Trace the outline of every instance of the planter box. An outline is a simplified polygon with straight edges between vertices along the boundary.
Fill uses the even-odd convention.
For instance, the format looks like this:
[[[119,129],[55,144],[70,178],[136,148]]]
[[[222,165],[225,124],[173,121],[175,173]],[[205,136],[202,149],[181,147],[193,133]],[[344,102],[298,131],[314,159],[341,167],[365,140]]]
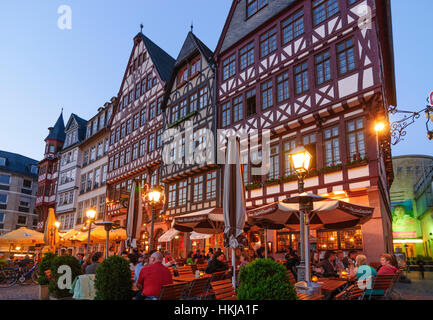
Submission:
[[[48,300],[49,294],[49,292],[48,285],[39,285],[39,300]]]

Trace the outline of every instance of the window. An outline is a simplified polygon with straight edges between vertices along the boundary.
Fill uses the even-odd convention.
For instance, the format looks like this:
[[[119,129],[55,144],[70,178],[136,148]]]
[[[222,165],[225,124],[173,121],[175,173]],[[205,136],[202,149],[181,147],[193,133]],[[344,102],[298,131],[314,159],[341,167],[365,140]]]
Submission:
[[[337,45],[337,52],[338,66],[339,74],[342,75],[347,73],[355,69],[354,44],[353,39],[349,39]]]
[[[94,186],[94,188],[98,188],[100,184],[100,177],[101,169],[99,168],[98,167],[95,171]]]
[[[96,158],[96,148],[94,145],[92,148],[91,146],[90,157],[90,162],[94,162]]]
[[[178,76],[178,83],[179,85],[184,83],[184,82],[188,81],[188,65],[187,65],[181,69]]]
[[[7,175],[0,174],[0,184],[10,184],[10,177],[11,176]]]
[[[150,104],[149,109],[149,120],[151,120],[155,118],[156,114],[156,102],[154,102]]]
[[[161,114],[162,112],[162,107],[163,99],[165,98],[161,97],[159,99],[158,97],[157,104],[157,116]]]
[[[290,154],[296,147],[296,142],[295,140],[291,140],[284,143],[284,152],[285,172],[286,177],[295,173],[291,159]]]
[[[178,189],[179,196],[178,199],[178,204],[179,206],[183,206],[186,205],[187,195],[187,182],[186,180],[184,181],[179,182]]]
[[[310,145],[316,143],[316,134],[314,133],[312,134],[310,134],[303,137],[303,145],[305,146]]]
[[[93,127],[93,131],[92,133],[93,135],[97,133],[98,127],[98,119],[94,120],[92,125]]]
[[[18,219],[17,224],[20,225],[26,225],[27,223],[27,217],[25,216],[18,216]]]
[[[146,90],[146,78],[144,78],[143,80],[142,78],[141,85],[141,94],[144,94]]]
[[[269,179],[277,179],[279,176],[279,146],[277,145],[273,146],[272,145],[270,152],[270,162],[269,175]]]
[[[126,148],[125,155],[125,164],[128,164],[130,162],[131,158],[131,147],[127,147],[129,148]]]
[[[363,132],[364,126],[364,119],[356,119],[358,120],[349,121],[347,124],[348,137],[349,151],[349,161],[355,160],[359,158],[365,158],[365,149],[364,130]]]
[[[105,196],[101,196],[99,199],[99,206],[98,215],[97,219],[102,219],[104,218],[105,210]]]
[[[116,130],[116,141],[117,143],[120,139],[120,127],[117,127]]]
[[[243,156],[242,154],[242,159],[243,173],[244,183],[245,185],[249,184],[249,173],[248,158],[248,154],[244,154]]]
[[[193,202],[199,202],[203,200],[203,176],[196,176],[198,177],[194,177],[193,184]]]
[[[163,133],[163,129],[159,129],[158,131],[157,129],[156,138],[156,148],[160,148],[162,145],[162,139]]]
[[[85,175],[81,175],[80,189],[80,193],[84,193],[86,188],[86,175],[84,174]]]
[[[130,117],[127,121],[126,130],[126,135],[129,135],[132,131],[132,120]]]
[[[107,154],[109,150],[109,138],[105,138],[104,145],[104,154]]]
[[[89,172],[87,176],[87,191],[88,191],[92,190],[93,178],[93,172]]]
[[[115,158],[111,157],[109,159],[109,171],[111,172],[113,169],[114,159]]]
[[[254,64],[254,42],[252,42],[240,50],[240,69],[241,71]]]
[[[139,113],[136,113],[133,118],[134,119],[133,122],[133,130],[136,131],[134,130],[138,129],[139,125],[139,115],[140,117]]]
[[[97,158],[98,158],[102,157],[103,153],[103,141],[102,141],[98,143],[97,152]]]
[[[138,158],[138,154],[139,144],[138,142],[133,145],[132,154],[132,159],[133,161],[137,159]]]
[[[115,131],[114,129],[111,133],[110,140],[110,145],[113,145],[115,141]]]
[[[338,0],[313,0],[313,16],[314,26],[318,25],[319,24],[329,18],[337,14],[338,14],[339,10],[338,4]]]
[[[289,87],[288,72],[286,72],[276,77],[278,78],[277,79],[277,102],[280,103],[289,99]]]
[[[107,178],[107,174],[108,166],[106,165],[104,166],[103,167],[102,172],[102,176],[101,185],[105,185]]]
[[[8,195],[6,194],[0,194],[0,203],[5,204],[7,204],[8,199]]]
[[[6,158],[2,157],[0,157],[0,166],[6,166]]]
[[[141,97],[141,82],[140,82],[138,83],[137,84],[135,90],[135,98],[136,100],[139,99],[140,95]]]
[[[129,93],[129,103],[132,103],[134,100],[134,92],[132,89]]]
[[[260,10],[265,6],[268,4],[268,0],[247,0],[247,18],[251,17],[253,15]]]
[[[203,87],[199,92],[199,105],[200,109],[202,109],[208,105],[208,87]]]
[[[262,106],[263,110],[264,110],[273,106],[273,99],[272,84],[272,80],[266,82],[261,85],[262,102]]]
[[[320,85],[326,82],[331,80],[331,70],[330,59],[330,55],[329,51],[325,51],[315,57],[316,82],[317,85]]]
[[[114,169],[117,169],[119,166],[119,154],[117,153],[114,157]]]
[[[304,27],[303,10],[299,11],[282,22],[282,41],[283,45],[284,45],[296,38],[304,33]]]
[[[140,113],[140,126],[143,126],[145,124],[146,120],[146,110],[147,112],[146,108],[143,108]]]
[[[301,94],[308,91],[309,90],[308,77],[308,69],[307,62],[305,62],[295,67],[295,91],[297,95]]]
[[[119,167],[122,167],[124,164],[125,156],[125,152],[124,150],[120,152],[119,163]]]
[[[358,1],[359,0],[348,0],[349,7],[351,5],[352,5]]]
[[[175,184],[173,184],[169,186],[168,193],[168,208],[172,208],[176,207],[177,189],[176,190],[177,185]]]
[[[191,95],[190,100],[190,112],[196,111],[198,106],[198,95],[199,94],[195,93]]]
[[[340,164],[341,164],[340,156],[339,139],[339,131],[338,127],[333,127],[335,128],[325,129],[324,132],[324,136],[325,158],[325,166],[334,166]]]
[[[179,118],[179,107],[180,106],[176,105],[171,108],[171,123],[175,123]]]
[[[248,117],[256,113],[256,90],[254,89],[252,90],[247,92],[246,95],[246,107],[247,117]]]
[[[411,167],[407,167],[406,170],[407,175],[411,175],[412,173],[412,168]]]
[[[206,182],[206,198],[207,200],[216,198],[216,171],[213,171],[215,172],[207,173]]]
[[[225,60],[224,59],[223,66],[223,81],[224,81],[235,75],[236,71],[236,57],[237,56],[233,55],[232,56]]]
[[[239,97],[234,98],[233,103],[233,121],[236,122],[237,122],[243,119],[243,96],[239,96]]]
[[[153,133],[149,135],[148,152],[152,152],[155,148],[155,133]]]
[[[151,183],[151,187],[153,187],[157,185],[158,183],[158,173],[156,169],[155,172],[154,170],[151,176],[150,183]]]
[[[196,73],[200,72],[201,68],[201,58],[199,57],[191,63],[191,76],[195,75]]]
[[[143,139],[140,142],[139,155],[140,157],[144,156],[145,153],[146,141],[147,140]]]
[[[231,110],[230,106],[231,106],[230,102],[226,102],[228,103],[223,104],[222,109],[222,127],[225,127],[231,124],[230,120],[231,118],[230,115]]]
[[[152,74],[149,74],[147,77],[147,85],[146,90],[150,90],[152,87]]]
[[[126,123],[123,123],[121,126],[120,138],[124,138],[126,134]]]
[[[180,104],[180,118],[182,118],[186,116],[188,112],[187,108],[188,108],[187,100],[183,100]]]
[[[277,40],[276,27],[274,27],[260,37],[260,56],[263,58],[277,49]]]

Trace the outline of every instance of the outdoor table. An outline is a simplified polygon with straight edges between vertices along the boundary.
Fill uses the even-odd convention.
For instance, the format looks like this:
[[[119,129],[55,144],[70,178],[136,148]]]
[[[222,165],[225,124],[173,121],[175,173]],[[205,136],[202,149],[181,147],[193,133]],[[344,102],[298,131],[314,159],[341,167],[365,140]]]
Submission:
[[[328,298],[330,298],[333,293],[343,287],[347,285],[348,281],[344,280],[327,278],[320,278],[317,283],[322,286],[321,287],[322,292],[328,300]]]
[[[324,295],[310,295],[303,293],[297,293],[298,300],[307,300],[311,301],[318,300],[322,300],[324,299]]]
[[[196,279],[197,279],[194,273],[190,275],[184,275],[176,277],[173,277],[173,281],[180,282],[191,282]],[[211,275],[205,274],[201,275],[200,274],[200,279],[203,278],[207,277],[211,277]]]

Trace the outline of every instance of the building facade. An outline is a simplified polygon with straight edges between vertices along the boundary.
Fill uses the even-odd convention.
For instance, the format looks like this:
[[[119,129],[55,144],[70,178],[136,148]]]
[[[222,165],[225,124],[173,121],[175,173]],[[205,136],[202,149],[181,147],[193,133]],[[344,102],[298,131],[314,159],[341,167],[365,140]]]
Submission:
[[[65,141],[63,148],[60,152],[60,161],[58,173],[57,191],[56,198],[56,217],[60,224],[60,231],[66,231],[74,228],[75,222],[75,217],[77,206],[77,201],[82,157],[80,147],[81,142],[85,140],[87,121],[72,113],[71,115],[65,129]]]
[[[415,257],[419,255],[432,257],[433,233],[433,195],[432,191],[433,173],[433,157],[424,155],[409,155],[393,157],[393,162],[395,179],[391,188],[391,202],[393,222],[393,229],[394,247],[395,251],[404,253],[409,257]]]
[[[216,163],[216,148],[214,144],[216,134],[217,112],[215,92],[216,78],[216,67],[213,57],[213,52],[199,39],[190,31],[176,60],[173,72],[167,86],[166,97],[163,104],[164,116],[164,144],[163,162],[161,166],[161,182],[165,184],[166,200],[164,212],[169,221],[176,216],[181,216],[193,213],[221,211],[221,172]],[[168,243],[175,256],[186,256],[188,251],[206,247],[205,242],[211,247],[222,246],[222,236],[214,236],[208,240],[199,240],[191,242],[189,233],[182,233],[176,237],[174,233]],[[157,232],[158,237],[162,232]],[[165,242],[160,244],[165,247]]]
[[[107,215],[110,220],[120,224],[126,226],[128,201],[133,181],[138,181],[142,186],[146,184],[152,186],[159,185],[159,171],[161,160],[163,125],[162,104],[166,84],[171,74],[175,60],[143,34],[139,33],[134,39],[134,44],[120,88],[118,98],[109,127],[111,133],[110,140],[107,185]],[[167,230],[167,223],[159,217],[154,229]],[[144,216],[142,221],[149,221],[150,208],[144,206],[140,209]],[[150,232],[143,226],[137,226],[143,235],[139,237],[144,240]]]
[[[379,120],[387,122],[388,106],[396,104],[393,62],[392,36],[389,1],[305,0],[301,1],[265,0],[242,0],[233,2],[215,53],[218,69],[218,84],[219,128],[248,132],[256,129],[260,133],[270,130],[269,157],[270,163],[266,175],[252,175],[252,166],[261,166],[262,148],[249,144],[249,151],[242,155],[247,192],[247,208],[253,208],[298,194],[297,181],[288,156],[296,146],[304,146],[313,154],[313,165],[305,184],[306,191],[375,208],[373,218],[364,225],[347,230],[322,230],[312,233],[318,250],[339,249],[345,250],[359,249],[375,260],[381,253],[393,251],[389,191],[393,176],[388,132],[377,135],[374,130],[374,123]],[[298,235],[283,230],[278,232],[268,230],[268,238],[272,243],[272,251],[282,251],[290,244],[297,243]],[[250,235],[250,242],[263,243],[263,234]]]
[[[21,155],[0,150],[0,235],[10,232],[21,227],[26,227],[32,229],[36,228],[38,221],[38,216],[35,210],[35,206],[38,183],[38,161]]]
[[[45,225],[48,215],[48,211],[50,208],[55,209],[56,205],[56,191],[58,175],[59,159],[59,153],[63,146],[65,139],[65,127],[63,119],[63,112],[61,114],[53,127],[48,128],[50,134],[45,138],[46,145],[43,159],[39,163],[38,188],[36,202],[36,211],[39,219],[37,227],[37,231],[43,232],[45,229]]]
[[[116,99],[114,98],[102,107],[98,109],[98,113],[88,121],[85,140],[80,145],[80,154],[82,155],[79,186],[79,194],[77,200],[77,211],[75,221],[75,229],[82,228],[86,220],[86,211],[90,208],[94,208],[97,213],[95,220],[98,222],[103,221],[105,216],[106,198],[106,185],[108,170],[109,133],[107,125],[113,114],[113,109]]]

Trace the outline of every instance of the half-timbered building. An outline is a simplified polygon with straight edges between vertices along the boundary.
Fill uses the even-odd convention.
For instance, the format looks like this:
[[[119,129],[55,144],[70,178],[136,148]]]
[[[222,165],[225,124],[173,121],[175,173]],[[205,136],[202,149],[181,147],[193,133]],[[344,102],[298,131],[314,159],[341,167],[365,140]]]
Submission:
[[[165,90],[165,86],[171,74],[175,60],[148,38],[140,32],[134,39],[134,44],[121,85],[118,96],[118,100],[109,126],[110,130],[110,144],[108,156],[107,197],[107,218],[126,227],[128,199],[133,181],[138,180],[143,184],[154,186],[159,184],[159,170],[161,159],[163,123],[162,118],[162,102]],[[160,223],[164,224],[160,219],[155,226],[157,230]],[[146,235],[144,227],[140,226]],[[147,222],[147,217],[142,220]]]
[[[220,171],[217,167],[216,162],[214,139],[216,135],[216,110],[215,87],[216,67],[213,57],[213,53],[191,30],[188,34],[176,61],[168,86],[163,106],[164,116],[164,148],[163,163],[161,167],[161,180],[166,186],[165,216],[170,220],[175,216],[197,215],[221,211],[220,180]],[[167,236],[160,238],[164,242],[169,243],[175,256],[185,256],[190,249],[205,249],[205,241],[210,247],[222,246],[222,236],[214,236],[206,241],[196,239],[188,233],[180,233],[168,231]]]
[[[312,234],[318,250],[337,249],[345,250],[360,249],[376,260],[380,253],[392,251],[391,215],[389,197],[389,188],[393,178],[389,144],[389,132],[377,135],[373,128],[377,119],[387,122],[388,106],[396,104],[390,1],[376,0],[234,0],[215,53],[218,69],[218,128],[252,131],[270,130],[270,160],[268,174],[260,176],[251,175],[252,165],[260,165],[260,147],[255,149],[250,145],[249,152],[243,153],[244,173],[247,189],[247,208],[253,208],[298,194],[297,181],[288,155],[295,146],[303,145],[313,153],[313,167],[305,183],[306,191],[375,208],[374,217],[364,225],[344,230],[320,230]],[[283,251],[288,244],[296,246],[298,235],[284,230],[267,232],[274,252]],[[258,234],[250,237],[251,242],[263,243]]]

